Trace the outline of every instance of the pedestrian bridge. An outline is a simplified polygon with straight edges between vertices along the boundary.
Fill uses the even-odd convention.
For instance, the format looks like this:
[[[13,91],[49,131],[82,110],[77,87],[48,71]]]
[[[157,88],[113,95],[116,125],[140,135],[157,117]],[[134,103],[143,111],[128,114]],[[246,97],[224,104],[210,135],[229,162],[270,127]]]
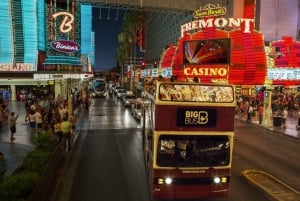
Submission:
[[[157,10],[165,10],[172,11],[172,10],[180,12],[187,11],[193,11],[201,6],[206,5],[209,3],[217,3],[219,2],[214,2],[211,0],[79,0],[79,2],[84,3],[85,3],[97,6],[98,5],[113,5],[120,6],[126,8],[132,8],[150,10],[150,9]]]

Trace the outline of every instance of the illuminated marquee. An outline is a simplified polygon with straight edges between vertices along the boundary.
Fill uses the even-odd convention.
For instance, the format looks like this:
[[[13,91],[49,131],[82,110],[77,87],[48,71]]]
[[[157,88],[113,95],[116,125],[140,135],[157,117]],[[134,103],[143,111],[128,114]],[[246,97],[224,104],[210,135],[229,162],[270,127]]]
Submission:
[[[216,16],[225,15],[226,13],[226,7],[222,7],[218,4],[214,5],[216,4],[209,4],[203,7],[200,7],[199,10],[194,11],[193,16],[196,18],[204,17],[209,16]]]
[[[80,50],[80,46],[76,43],[71,41],[63,40],[56,40],[58,41],[54,41],[51,43],[51,47],[57,51],[64,52],[78,52]]]
[[[17,64],[9,63],[0,63],[0,71],[19,71],[17,72],[22,71],[34,71],[34,64],[32,63],[15,63]]]
[[[211,18],[207,19],[201,19],[186,23],[181,26],[181,36],[185,35],[184,34],[184,32],[192,31],[193,30],[206,28],[211,27],[216,27],[222,29],[220,28],[229,27],[243,27],[240,25],[244,24],[243,29],[243,33],[250,33],[252,32],[251,28],[251,24],[255,23],[254,22],[254,19],[240,18],[221,18],[213,19],[215,18]]]
[[[204,68],[200,67],[185,67],[184,72],[185,75],[188,76],[217,76],[222,77],[227,76],[228,72],[227,68],[221,67],[208,67]]]

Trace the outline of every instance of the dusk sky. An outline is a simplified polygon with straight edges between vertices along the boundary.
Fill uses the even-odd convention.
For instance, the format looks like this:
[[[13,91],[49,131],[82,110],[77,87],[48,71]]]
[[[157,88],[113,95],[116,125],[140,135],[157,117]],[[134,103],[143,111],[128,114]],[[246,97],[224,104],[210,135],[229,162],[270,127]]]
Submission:
[[[95,65],[92,67],[97,71],[107,70],[117,66],[115,56],[116,50],[118,46],[118,34],[122,26],[123,18],[125,11],[120,9],[117,13],[117,9],[111,9],[105,8],[101,8],[101,20],[100,17],[100,8],[93,8],[93,18],[92,20],[93,28],[92,28],[95,33]]]

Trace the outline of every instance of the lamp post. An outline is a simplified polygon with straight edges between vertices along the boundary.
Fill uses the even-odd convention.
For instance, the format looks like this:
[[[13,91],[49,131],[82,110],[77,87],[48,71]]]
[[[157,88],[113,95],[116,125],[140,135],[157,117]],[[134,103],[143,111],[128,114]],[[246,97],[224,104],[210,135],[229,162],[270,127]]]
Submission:
[[[273,88],[272,84],[272,80],[266,80],[265,83],[266,90],[264,96],[264,124],[268,126],[272,125],[271,124],[272,110],[271,106],[272,100],[272,92]]]
[[[68,112],[69,116],[72,116],[73,114],[72,99],[71,86],[72,88],[71,83],[71,79],[70,77],[67,81],[67,87],[68,85],[67,91],[68,107]]]

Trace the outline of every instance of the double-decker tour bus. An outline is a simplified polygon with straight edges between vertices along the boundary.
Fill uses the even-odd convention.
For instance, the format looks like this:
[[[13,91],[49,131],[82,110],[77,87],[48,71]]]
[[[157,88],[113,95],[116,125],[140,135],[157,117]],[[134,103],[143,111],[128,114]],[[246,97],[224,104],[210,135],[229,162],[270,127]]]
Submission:
[[[205,84],[190,82],[158,82],[150,91],[148,104],[144,107],[143,134],[144,152],[151,193],[153,200],[162,199],[193,199],[211,197],[223,197],[228,196],[231,171],[232,156],[234,137],[234,128],[235,100],[234,87],[230,85],[209,84]]]
[[[92,82],[91,91],[92,89],[92,96],[95,97],[106,97],[107,95],[107,83],[105,79],[94,79]]]

